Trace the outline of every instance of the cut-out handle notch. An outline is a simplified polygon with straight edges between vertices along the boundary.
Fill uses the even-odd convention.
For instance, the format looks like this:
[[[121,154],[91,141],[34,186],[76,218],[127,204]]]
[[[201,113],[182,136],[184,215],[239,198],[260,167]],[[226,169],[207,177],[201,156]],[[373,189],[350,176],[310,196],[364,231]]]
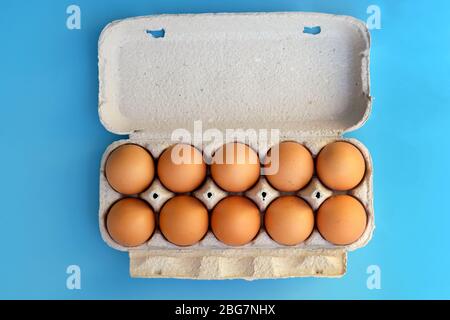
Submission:
[[[146,30],[146,33],[150,35],[154,38],[164,38],[165,34],[165,31],[162,27],[161,29],[155,30],[149,30],[151,29]]]
[[[319,26],[315,26],[311,27],[305,26],[303,30],[303,33],[306,34],[316,35],[320,33],[321,31],[321,27]]]

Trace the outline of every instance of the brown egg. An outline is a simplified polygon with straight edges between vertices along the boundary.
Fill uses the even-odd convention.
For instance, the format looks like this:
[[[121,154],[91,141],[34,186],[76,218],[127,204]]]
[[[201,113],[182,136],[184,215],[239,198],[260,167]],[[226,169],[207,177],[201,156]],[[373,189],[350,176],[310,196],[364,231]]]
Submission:
[[[214,207],[211,218],[211,227],[214,234],[219,241],[231,246],[239,246],[249,243],[259,232],[261,221],[259,209],[257,207],[252,201],[245,197],[241,196],[231,196],[223,199]]]
[[[239,143],[230,143],[226,144],[216,151],[213,157],[211,167],[211,174],[214,181],[223,189],[230,192],[242,192],[247,190],[255,184],[259,178],[260,174],[260,165],[259,158],[256,152],[245,144]]]
[[[151,236],[155,228],[155,220],[154,213],[151,207],[143,200],[135,198],[124,198],[113,204],[108,213],[106,219],[106,224],[108,232],[113,240],[122,246],[131,247],[138,246],[146,242]]]
[[[362,204],[354,197],[347,195],[337,195],[329,198],[321,205],[317,213],[316,221],[319,232],[326,240],[337,245],[347,245],[352,243],[359,239],[365,231],[367,222],[367,218],[365,210]]]
[[[180,246],[187,246],[195,244],[203,238],[208,229],[208,211],[201,201],[194,197],[185,195],[180,195],[168,200],[161,209],[159,217],[159,227],[165,238],[169,241]]]
[[[363,178],[365,173],[365,161],[363,156],[359,149],[348,142],[338,141],[326,145],[320,152],[317,158],[316,168],[319,179],[329,188],[342,191],[351,189],[357,186]]]
[[[201,152],[193,146],[185,144],[177,144],[165,150],[158,159],[157,170],[158,176],[162,184],[171,191],[179,193],[189,192],[199,187],[206,177],[206,166]]]
[[[154,177],[154,162],[152,157],[148,151],[139,145],[133,144],[125,144],[118,147],[111,152],[106,161],[105,168],[105,174],[108,181],[112,188],[119,192],[127,195],[136,194],[142,192],[149,187]]]
[[[282,196],[271,203],[267,209],[264,217],[264,221],[266,230],[272,239],[277,242],[284,245],[295,245],[300,243],[307,239],[313,231],[314,225],[314,216],[312,208],[302,199],[296,196]]]
[[[265,173],[268,181],[275,189],[286,192],[298,191],[307,185],[313,176],[314,170],[314,162],[311,153],[302,145],[296,142],[286,141],[275,146],[270,149],[264,162]]]

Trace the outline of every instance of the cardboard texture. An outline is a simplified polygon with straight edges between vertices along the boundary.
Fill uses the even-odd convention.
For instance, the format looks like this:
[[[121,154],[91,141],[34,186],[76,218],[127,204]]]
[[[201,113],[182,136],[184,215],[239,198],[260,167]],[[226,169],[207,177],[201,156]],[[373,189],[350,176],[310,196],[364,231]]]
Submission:
[[[111,132],[130,135],[128,139],[115,142],[106,149],[101,162],[99,224],[102,236],[106,243],[116,249],[130,252],[130,275],[137,277],[166,277],[204,279],[220,279],[239,278],[250,279],[314,276],[331,277],[344,275],[346,268],[346,252],[362,247],[370,240],[374,227],[372,179],[372,162],[368,151],[358,140],[341,138],[343,133],[358,128],[367,120],[371,107],[369,72],[369,33],[363,23],[350,17],[311,13],[248,13],[230,14],[167,15],[132,18],[114,22],[105,27],[99,39],[99,115],[104,126]],[[226,246],[215,239],[211,231],[198,244],[185,248],[178,247],[166,241],[158,230],[146,244],[132,248],[121,247],[111,239],[105,227],[105,217],[110,206],[122,196],[110,187],[104,175],[105,160],[112,150],[123,143],[137,143],[148,149],[156,159],[163,150],[174,143],[171,139],[172,130],[179,128],[192,129],[195,120],[201,120],[203,129],[216,128],[223,131],[228,128],[281,129],[281,140],[291,140],[303,143],[315,157],[324,145],[337,140],[348,140],[360,149],[366,159],[366,173],[362,182],[357,188],[346,193],[356,196],[363,203],[368,215],[368,224],[365,233],[358,241],[348,246],[336,246],[323,239],[316,229],[304,243],[292,247],[282,246],[271,240],[263,228],[252,243],[238,248]],[[263,213],[267,205],[281,193],[273,189],[262,176],[259,183],[244,194],[257,204]],[[336,192],[329,190],[315,177],[306,188],[297,193],[316,210],[325,199]],[[210,211],[218,201],[228,195],[209,178],[206,183],[193,193]],[[164,202],[175,195],[160,184],[156,178],[151,187],[140,195],[158,212]],[[271,147],[269,143],[263,150],[260,145],[250,145],[262,155]],[[320,34],[304,33],[312,27],[320,27]],[[152,33],[164,29],[164,37],[154,37]],[[201,149],[205,146],[200,143],[195,146]]]

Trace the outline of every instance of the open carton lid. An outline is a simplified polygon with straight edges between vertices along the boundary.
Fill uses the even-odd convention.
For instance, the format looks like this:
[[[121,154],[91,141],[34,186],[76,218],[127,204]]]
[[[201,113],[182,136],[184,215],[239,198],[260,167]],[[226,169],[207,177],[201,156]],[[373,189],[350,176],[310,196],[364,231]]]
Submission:
[[[203,129],[214,128],[221,130],[228,128],[280,129],[282,134],[323,135],[338,135],[361,126],[369,116],[371,105],[369,74],[369,54],[370,42],[368,30],[362,22],[352,17],[293,12],[289,13],[272,13],[165,15],[131,18],[111,23],[104,28],[99,40],[99,115],[104,126],[113,133],[128,134],[140,131],[150,135],[170,137],[172,130],[179,128],[192,129],[195,120],[201,120]]]

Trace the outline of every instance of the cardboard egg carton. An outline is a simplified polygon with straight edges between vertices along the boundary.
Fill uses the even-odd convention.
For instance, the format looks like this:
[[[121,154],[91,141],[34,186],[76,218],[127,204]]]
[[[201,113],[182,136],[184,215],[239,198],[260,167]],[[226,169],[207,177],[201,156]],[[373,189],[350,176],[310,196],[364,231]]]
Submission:
[[[372,164],[368,150],[358,140],[342,138],[343,133],[360,127],[367,119],[371,106],[369,75],[369,35],[364,23],[350,17],[310,13],[248,13],[242,14],[167,15],[132,18],[114,22],[105,27],[99,39],[99,112],[102,123],[111,132],[129,135],[129,139],[116,141],[107,148],[101,161],[99,224],[102,236],[106,243],[116,249],[130,252],[130,274],[135,277],[166,277],[204,279],[221,279],[240,278],[249,279],[311,276],[332,277],[344,275],[347,263],[346,252],[364,246],[370,240],[374,227],[372,180]],[[349,246],[336,246],[324,240],[316,229],[306,241],[296,246],[283,246],[273,241],[263,228],[251,243],[240,247],[230,247],[218,241],[210,230],[199,243],[188,247],[179,247],[168,242],[157,229],[146,244],[131,248],[122,247],[111,239],[105,227],[105,217],[111,205],[123,196],[110,187],[104,175],[104,164],[109,153],[123,143],[136,143],[146,148],[156,160],[163,150],[177,142],[172,139],[173,130],[183,128],[193,132],[194,121],[201,121],[204,130],[213,129],[223,132],[232,128],[280,129],[280,139],[301,142],[315,156],[328,143],[339,140],[349,141],[359,148],[366,160],[366,171],[363,181],[353,190],[345,192],[358,198],[365,207],[368,217],[367,229],[359,240]],[[295,194],[303,198],[316,210],[325,199],[337,192],[328,189],[314,176],[308,186],[296,193],[285,193],[275,190],[262,175],[254,187],[242,194],[253,200],[263,214],[269,203],[280,195]],[[207,174],[206,182],[191,194],[203,202],[209,210],[230,193],[221,190]],[[139,196],[148,202],[157,214],[164,203],[175,195],[164,187],[156,178],[151,186]],[[207,147],[215,149],[230,141],[248,143],[262,157],[272,145],[225,137],[222,142],[192,141],[193,145],[202,150]],[[307,30],[320,28],[320,34],[311,34]]]

